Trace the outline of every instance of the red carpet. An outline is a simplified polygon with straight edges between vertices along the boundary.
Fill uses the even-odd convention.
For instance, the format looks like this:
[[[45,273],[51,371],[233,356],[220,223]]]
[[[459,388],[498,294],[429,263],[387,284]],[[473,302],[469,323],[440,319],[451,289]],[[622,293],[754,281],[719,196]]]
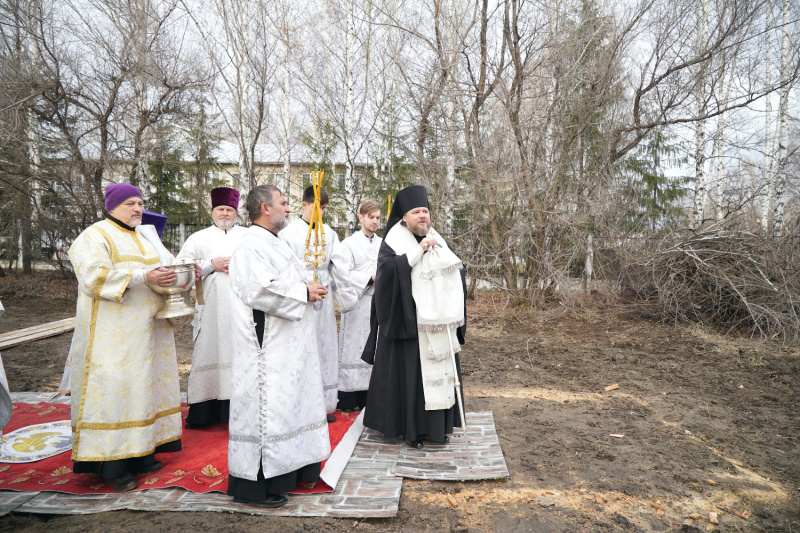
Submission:
[[[164,463],[164,467],[156,473],[145,476],[136,476],[140,486],[136,490],[172,487],[182,487],[193,492],[203,493],[213,491],[226,492],[228,475],[227,460],[228,428],[223,423],[201,430],[183,430],[181,452],[160,454],[156,458]],[[114,493],[104,479],[88,474],[73,474],[69,451],[37,462],[18,464],[0,464],[0,490],[35,491],[54,491],[75,494]],[[3,430],[4,434],[30,425],[70,419],[70,405],[42,403],[36,404],[14,403],[11,419]],[[336,412],[336,422],[328,425],[332,450],[336,447],[359,414]],[[316,483],[300,484],[292,493],[330,492],[334,490],[321,480]],[[187,406],[183,404],[185,417]]]

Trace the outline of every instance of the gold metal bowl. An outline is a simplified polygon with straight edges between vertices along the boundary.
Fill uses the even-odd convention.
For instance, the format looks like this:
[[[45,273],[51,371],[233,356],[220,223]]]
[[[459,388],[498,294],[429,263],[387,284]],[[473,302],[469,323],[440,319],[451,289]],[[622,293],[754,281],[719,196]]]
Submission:
[[[197,312],[194,308],[186,304],[187,299],[183,293],[188,293],[193,287],[195,279],[195,268],[193,263],[187,263],[161,267],[172,270],[176,273],[176,278],[171,285],[167,286],[152,284],[148,282],[148,286],[155,292],[167,296],[165,303],[161,310],[154,315],[154,318],[165,319],[172,319],[175,323],[177,318],[184,317],[189,317]]]

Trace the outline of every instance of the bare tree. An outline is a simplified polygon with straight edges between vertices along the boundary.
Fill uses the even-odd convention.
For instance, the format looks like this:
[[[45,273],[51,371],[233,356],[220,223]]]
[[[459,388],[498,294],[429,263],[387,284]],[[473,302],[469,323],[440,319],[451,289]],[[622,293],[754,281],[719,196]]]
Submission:
[[[233,108],[232,113],[223,113],[223,118],[231,135],[235,138],[239,151],[239,175],[234,186],[240,188],[245,193],[256,185],[255,156],[256,147],[262,134],[266,128],[269,115],[269,97],[272,91],[277,60],[274,56],[274,43],[267,30],[270,19],[269,6],[262,0],[215,0],[209,5],[211,13],[186,0],[181,0],[182,5],[195,24],[204,45],[219,85],[212,90],[212,96],[218,108],[222,110]]]
[[[765,39],[765,85],[767,92],[765,96],[765,133],[763,155],[764,159],[763,170],[765,186],[767,194],[761,205],[761,222],[762,232],[766,235],[769,230],[769,223],[770,207],[774,194],[773,162],[772,109],[772,95],[770,90],[772,86],[771,75],[772,75],[771,62],[772,55],[771,40],[773,13],[772,0],[767,0],[765,4],[765,29],[764,33]]]
[[[304,65],[304,78],[316,109],[316,136],[322,135],[328,126],[343,150],[342,160],[333,163],[343,163],[345,167],[343,195],[348,233],[358,228],[357,211],[362,197],[366,175],[356,180],[354,169],[359,158],[367,159],[366,152],[386,95],[382,90],[373,90],[376,83],[374,78],[382,76],[383,72],[376,72],[373,51],[376,10],[370,0],[326,0],[322,12],[314,12],[313,16],[330,22],[318,41],[319,48],[309,55]]]
[[[781,235],[783,230],[785,201],[784,195],[786,184],[786,165],[788,153],[788,106],[789,92],[795,81],[800,60],[796,59],[793,65],[790,61],[790,53],[789,42],[794,40],[798,23],[796,18],[794,23],[791,19],[791,0],[784,0],[782,23],[782,36],[780,74],[780,91],[778,115],[777,144],[775,186],[774,192],[773,235]]]
[[[27,96],[12,108],[24,121],[20,121],[27,170],[6,167],[7,183],[18,182],[22,209],[15,214],[24,228],[24,241],[36,244],[37,254],[46,251],[44,259],[55,259],[63,270],[66,245],[77,232],[102,216],[103,186],[123,175],[144,164],[150,154],[147,138],[150,128],[187,111],[190,93],[196,85],[194,70],[179,59],[180,45],[171,4],[84,1],[51,3],[43,0],[31,0],[7,5],[15,21],[14,40],[25,53],[19,55],[9,83],[26,88]],[[3,25],[4,36],[10,37],[11,26]],[[33,252],[34,245],[24,244],[22,248]]]

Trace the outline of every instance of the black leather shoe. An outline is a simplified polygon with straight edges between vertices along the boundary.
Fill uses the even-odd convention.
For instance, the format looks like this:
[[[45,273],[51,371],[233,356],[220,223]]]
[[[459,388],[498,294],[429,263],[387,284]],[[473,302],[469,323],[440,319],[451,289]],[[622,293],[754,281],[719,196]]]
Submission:
[[[185,423],[184,428],[184,429],[197,430],[203,429],[213,425],[213,423],[205,424],[195,424]]]
[[[336,419],[335,417],[331,415],[327,415],[327,422],[329,423],[333,423],[337,420]]]
[[[148,475],[154,473],[159,470],[165,465],[160,461],[156,461],[151,464],[138,471],[132,471],[133,474],[138,475]]]
[[[420,439],[418,439],[414,441],[409,441],[407,440],[405,441],[407,445],[411,447],[416,449],[420,449],[424,447],[424,442]]]
[[[118,493],[122,493],[130,491],[138,487],[138,485],[135,479],[129,474],[126,474],[107,480],[114,491]]]
[[[280,507],[286,504],[288,500],[286,496],[279,494],[271,494],[273,495],[268,495],[265,501],[256,501],[238,497],[234,497],[233,501],[236,503],[249,504],[269,508],[275,508]]]

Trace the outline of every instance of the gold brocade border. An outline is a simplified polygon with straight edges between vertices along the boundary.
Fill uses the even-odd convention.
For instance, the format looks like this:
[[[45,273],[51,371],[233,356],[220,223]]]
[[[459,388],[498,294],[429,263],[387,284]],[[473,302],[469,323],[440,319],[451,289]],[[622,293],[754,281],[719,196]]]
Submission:
[[[79,446],[80,438],[80,433],[77,429],[81,424],[81,420],[83,417],[86,395],[87,384],[95,334],[99,301],[91,299],[92,306],[89,338],[86,355],[84,363],[84,367],[81,396],[76,424],[76,428],[74,431],[74,436],[72,460],[75,460],[76,454]]]
[[[146,259],[142,257],[123,255],[120,254],[118,249],[107,232],[98,226],[99,223],[93,226],[101,235],[106,241],[111,251],[111,255],[112,263],[129,262],[136,262],[148,265],[157,264],[161,261],[157,256],[150,259]],[[145,251],[135,232],[131,232],[121,228],[117,228],[121,231],[131,234],[137,246],[144,255]]]
[[[96,297],[100,297],[101,293],[109,272],[108,268],[104,266],[99,266],[98,268],[101,272],[91,289],[91,293]]]
[[[79,424],[81,430],[115,430],[146,427],[154,424],[157,419],[176,414],[181,412],[181,407],[180,406],[157,413],[153,418],[143,420],[131,421],[115,423],[94,423],[88,422]]]
[[[139,239],[138,235],[134,232],[132,236],[134,241],[138,248],[141,254],[144,255],[146,252],[144,248]]]
[[[133,275],[133,271],[130,271],[127,275],[125,280],[121,287],[119,292],[116,297],[116,302],[121,304],[121,302],[126,290],[128,289],[128,285]]]
[[[180,434],[179,436],[170,438],[157,443],[152,450],[145,452],[141,452],[108,457],[85,457],[75,458],[74,452],[71,461],[108,461],[147,456],[154,453],[156,447],[179,440],[183,437]]]

